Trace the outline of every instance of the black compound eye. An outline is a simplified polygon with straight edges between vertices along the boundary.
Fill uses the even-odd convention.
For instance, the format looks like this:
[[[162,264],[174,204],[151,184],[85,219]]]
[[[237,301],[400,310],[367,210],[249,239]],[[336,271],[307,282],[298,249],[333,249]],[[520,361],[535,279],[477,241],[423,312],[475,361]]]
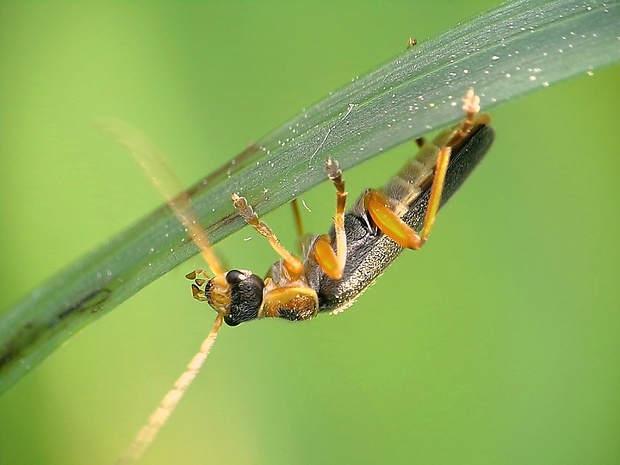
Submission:
[[[227,325],[233,327],[238,325],[242,322],[234,320],[232,317],[227,315],[228,316],[224,316],[224,320]]]
[[[237,270],[233,270],[227,273],[226,278],[231,287],[230,292],[230,311],[225,317],[225,321],[229,326],[234,326],[240,323],[250,321],[257,318],[263,299],[264,281],[256,275],[249,272],[243,273]]]
[[[246,278],[246,276],[241,272],[237,270],[230,270],[226,275],[226,281],[230,284],[238,284]]]

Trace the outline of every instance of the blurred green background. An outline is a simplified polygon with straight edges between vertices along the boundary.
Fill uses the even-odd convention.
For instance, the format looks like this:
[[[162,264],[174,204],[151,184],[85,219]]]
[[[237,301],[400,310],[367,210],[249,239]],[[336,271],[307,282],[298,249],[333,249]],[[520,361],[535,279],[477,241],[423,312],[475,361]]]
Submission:
[[[268,320],[223,330],[209,361],[142,463],[311,464],[317,463],[530,464],[611,464],[620,462],[620,258],[619,117],[619,66],[576,78],[492,110],[498,140],[486,161],[440,215],[432,239],[421,253],[405,253],[355,306],[338,317],[324,316],[304,325]],[[50,276],[156,207],[161,202],[127,155],[94,126],[100,117],[118,117],[149,133],[188,186],[299,111],[350,80],[398,53],[411,35],[421,42],[494,5],[494,1],[338,1],[304,2],[24,2],[0,1],[0,146],[1,244],[0,308],[5,309]],[[184,273],[202,265],[196,256],[72,339],[0,399],[0,464],[112,464],[174,381],[206,335],[216,314],[191,299]],[[216,246],[229,265],[263,272],[275,258],[267,243],[247,229]],[[345,173],[352,197],[369,185],[382,185],[414,150],[408,145]],[[327,183],[302,196],[313,212],[304,211],[306,224],[317,232],[326,231],[332,217],[333,189]],[[284,207],[266,218],[286,244],[293,245],[290,211]]]

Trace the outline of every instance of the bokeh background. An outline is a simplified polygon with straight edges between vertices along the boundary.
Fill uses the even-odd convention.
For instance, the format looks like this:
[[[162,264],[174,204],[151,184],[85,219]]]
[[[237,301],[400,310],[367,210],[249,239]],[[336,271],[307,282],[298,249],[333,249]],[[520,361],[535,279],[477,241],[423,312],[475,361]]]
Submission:
[[[405,254],[343,315],[319,318],[306,325],[267,320],[223,330],[206,366],[142,463],[310,464],[323,463],[524,464],[611,464],[620,462],[620,225],[619,148],[620,68],[616,66],[571,80],[492,109],[498,139],[487,160],[441,214],[431,240],[422,252]],[[96,119],[112,116],[128,121],[151,136],[188,186],[294,114],[403,49],[410,35],[423,41],[496,4],[492,1],[333,1],[267,2],[109,2],[0,2],[0,310],[9,307],[38,284],[159,205],[160,201],[126,154],[96,128]],[[187,363],[210,328],[215,313],[191,299],[184,273],[201,265],[198,256],[179,267],[76,336],[0,399],[0,464],[112,464]],[[216,247],[229,264],[262,272],[276,259],[266,243],[247,228]],[[408,145],[345,173],[352,197],[369,185],[381,185],[413,151]],[[313,212],[304,212],[306,224],[318,232],[328,229],[334,194],[327,183],[302,196]],[[287,245],[294,244],[290,211],[284,207],[266,218]]]

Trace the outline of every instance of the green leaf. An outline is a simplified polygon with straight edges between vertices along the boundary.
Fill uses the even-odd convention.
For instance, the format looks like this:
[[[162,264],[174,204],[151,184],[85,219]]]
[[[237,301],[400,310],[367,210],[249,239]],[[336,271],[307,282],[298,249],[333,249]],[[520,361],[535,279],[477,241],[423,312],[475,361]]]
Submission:
[[[189,190],[193,205],[211,240],[217,242],[243,226],[243,221],[234,213],[230,199],[231,191],[246,196],[259,214],[270,211],[325,180],[323,165],[326,156],[337,159],[344,170],[406,141],[460,119],[460,100],[467,88],[473,87],[480,96],[485,111],[497,104],[576,75],[582,74],[620,60],[620,5],[619,1],[588,3],[564,0],[551,2],[538,0],[510,2],[488,11],[469,22],[402,53],[393,60],[350,83],[280,127]],[[77,330],[94,321],[196,252],[185,231],[165,205],[155,212],[60,273],[5,313],[0,321],[0,392],[5,391]]]

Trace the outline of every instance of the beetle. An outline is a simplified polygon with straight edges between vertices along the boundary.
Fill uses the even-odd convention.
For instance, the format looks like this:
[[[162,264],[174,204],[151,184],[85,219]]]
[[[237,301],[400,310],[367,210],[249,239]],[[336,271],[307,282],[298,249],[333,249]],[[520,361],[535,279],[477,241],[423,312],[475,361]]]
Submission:
[[[488,151],[494,139],[490,116],[480,112],[480,99],[470,88],[463,100],[464,118],[456,125],[443,131],[431,141],[417,138],[418,152],[385,186],[378,189],[365,189],[349,211],[345,212],[348,195],[338,162],[327,157],[325,166],[326,174],[336,189],[336,208],[333,225],[327,234],[312,236],[303,242],[303,260],[286,249],[268,225],[259,219],[246,198],[236,193],[231,194],[234,207],[247,223],[268,240],[281,259],[274,263],[264,279],[248,270],[236,269],[224,271],[185,196],[170,197],[164,182],[155,181],[168,204],[200,250],[211,271],[195,270],[185,276],[190,279],[193,298],[201,302],[207,302],[217,313],[213,328],[192,361],[120,459],[119,463],[138,459],[166,421],[206,359],[223,322],[232,327],[260,318],[279,318],[291,321],[307,321],[324,312],[340,313],[350,306],[371,285],[405,248],[419,250],[427,242],[439,209],[458,189]],[[171,175],[160,168],[164,166],[154,150],[144,150],[134,144],[126,143],[152,180]],[[302,230],[297,210],[296,218],[298,232]]]
[[[352,305],[360,294],[367,289],[404,248],[419,250],[429,237],[440,204],[452,195],[491,146],[494,135],[488,114],[480,114],[479,97],[470,89],[464,99],[465,118],[457,125],[442,132],[431,142],[418,138],[419,152],[382,188],[364,190],[349,212],[345,213],[347,195],[343,178],[337,162],[328,157],[325,169],[337,192],[336,209],[333,226],[327,234],[313,236],[305,241],[302,261],[284,248],[272,230],[258,218],[245,198],[236,193],[231,195],[236,209],[249,225],[268,240],[281,259],[273,264],[265,280],[248,270],[233,270],[223,273],[219,264],[210,264],[214,277],[206,280],[207,271],[197,270],[186,276],[193,281],[192,290],[194,299],[208,302],[229,326],[233,326],[259,318],[275,317],[293,321],[309,320],[322,312],[338,313]]]

